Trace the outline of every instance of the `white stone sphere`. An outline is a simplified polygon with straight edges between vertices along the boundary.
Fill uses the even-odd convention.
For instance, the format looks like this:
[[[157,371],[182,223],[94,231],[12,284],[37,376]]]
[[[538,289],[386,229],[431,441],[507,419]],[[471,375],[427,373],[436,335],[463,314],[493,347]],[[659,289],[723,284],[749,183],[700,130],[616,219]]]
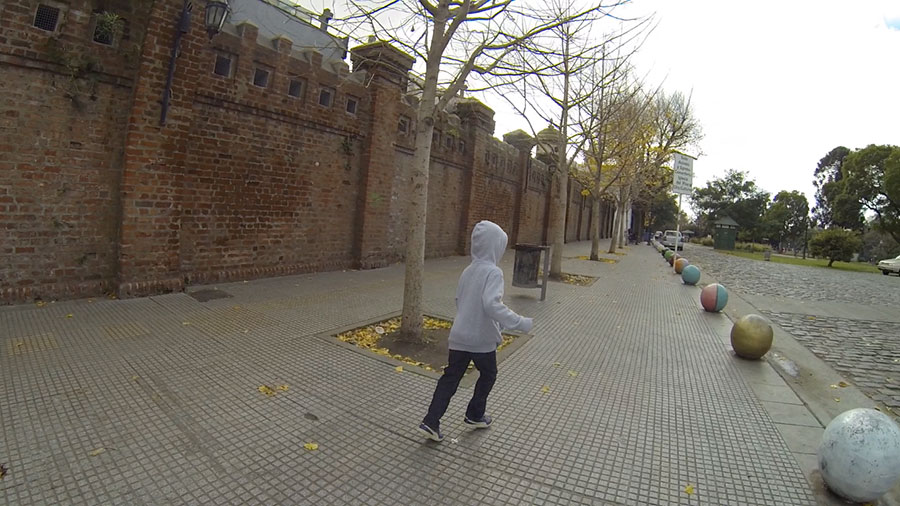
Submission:
[[[847,499],[859,502],[874,501],[891,489],[900,476],[900,428],[889,416],[874,409],[858,408],[841,413],[830,422],[824,431],[818,453],[820,471],[827,486],[835,493]]]

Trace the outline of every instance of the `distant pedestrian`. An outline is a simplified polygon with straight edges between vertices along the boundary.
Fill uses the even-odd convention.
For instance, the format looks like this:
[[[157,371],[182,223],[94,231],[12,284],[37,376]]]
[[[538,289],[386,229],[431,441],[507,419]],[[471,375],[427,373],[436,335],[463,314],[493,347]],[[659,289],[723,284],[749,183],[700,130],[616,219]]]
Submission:
[[[448,365],[438,382],[429,409],[418,429],[429,439],[441,441],[440,421],[471,361],[480,372],[463,422],[476,428],[488,428],[493,419],[485,413],[487,398],[495,382],[497,374],[496,350],[501,342],[501,328],[529,332],[534,324],[531,318],[523,317],[508,308],[502,301],[504,290],[504,280],[501,268],[497,265],[506,250],[508,237],[501,227],[490,221],[481,221],[474,226],[471,239],[471,263],[461,274],[456,293],[457,314],[451,328],[448,341],[449,347]]]

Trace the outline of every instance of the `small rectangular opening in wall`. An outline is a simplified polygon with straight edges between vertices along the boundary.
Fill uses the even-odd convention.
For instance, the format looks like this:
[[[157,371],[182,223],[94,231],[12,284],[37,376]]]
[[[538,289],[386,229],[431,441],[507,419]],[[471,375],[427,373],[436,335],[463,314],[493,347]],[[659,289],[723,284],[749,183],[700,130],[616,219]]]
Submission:
[[[55,32],[59,19],[60,9],[46,5],[40,4],[37,8],[34,19],[33,26],[46,31]]]
[[[335,89],[327,87],[322,87],[320,91],[319,101],[319,105],[326,107],[330,107],[332,106],[335,94]]]
[[[302,98],[305,88],[305,84],[303,80],[297,79],[292,79],[289,84],[288,95],[297,98]]]
[[[214,68],[214,74],[225,77],[232,77],[234,56],[226,53],[216,53],[216,56]]]
[[[460,153],[465,154],[466,150],[466,145],[464,140],[460,140],[458,144],[458,150]]]
[[[113,12],[99,10],[94,12],[93,17],[93,22],[94,26],[92,40],[97,43],[109,46],[115,46],[119,38],[123,35],[126,24],[124,18]]]
[[[444,144],[445,148],[452,151],[453,145],[453,140],[454,140],[452,136],[448,135],[449,136],[446,136],[444,140]]]
[[[401,115],[398,122],[398,132],[402,134],[408,134],[410,130],[410,122],[411,122],[410,118]]]
[[[358,98],[348,95],[346,101],[346,112],[350,114],[356,114],[358,105]]]
[[[268,86],[269,81],[270,71],[261,67],[257,67],[255,70],[253,80],[253,84],[260,87],[265,88]]]

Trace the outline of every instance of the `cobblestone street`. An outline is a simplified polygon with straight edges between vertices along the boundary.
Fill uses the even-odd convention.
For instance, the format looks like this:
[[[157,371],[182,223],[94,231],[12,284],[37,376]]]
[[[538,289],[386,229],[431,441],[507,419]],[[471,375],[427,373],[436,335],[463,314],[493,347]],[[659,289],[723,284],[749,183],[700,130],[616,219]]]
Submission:
[[[802,312],[795,308],[804,306],[795,305],[789,310],[760,310],[763,314],[792,335],[819,357],[851,380],[872,399],[886,405],[896,413],[900,413],[900,324],[861,316],[857,318],[837,317],[819,313],[814,305]],[[802,301],[823,301],[900,308],[900,280],[893,276],[807,267],[770,262],[766,263],[716,252],[710,248],[689,244],[684,255],[729,289],[741,294],[796,299]]]

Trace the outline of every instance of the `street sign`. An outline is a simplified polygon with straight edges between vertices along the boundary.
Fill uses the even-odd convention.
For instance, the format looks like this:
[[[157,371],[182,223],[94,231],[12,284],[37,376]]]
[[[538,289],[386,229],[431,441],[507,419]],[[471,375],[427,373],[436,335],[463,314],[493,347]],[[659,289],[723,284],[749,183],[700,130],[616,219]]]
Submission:
[[[692,173],[693,159],[692,157],[678,153],[674,153],[673,157],[674,175],[672,191],[677,194],[690,195],[692,191],[692,181],[693,177]]]

